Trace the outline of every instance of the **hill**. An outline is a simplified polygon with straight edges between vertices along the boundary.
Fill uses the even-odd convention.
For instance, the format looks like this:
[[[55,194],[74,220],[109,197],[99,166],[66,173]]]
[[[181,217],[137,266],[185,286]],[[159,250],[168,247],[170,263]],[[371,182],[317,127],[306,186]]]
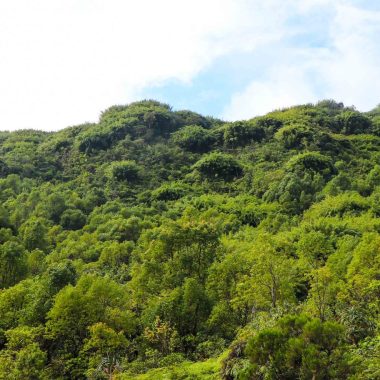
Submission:
[[[0,133],[0,379],[376,379],[380,377],[380,323],[380,106],[366,114],[331,100],[284,109],[245,121],[227,122],[188,111],[173,111],[170,106],[150,99],[123,106],[113,106],[101,113],[98,123],[75,126],[53,133],[29,130]]]

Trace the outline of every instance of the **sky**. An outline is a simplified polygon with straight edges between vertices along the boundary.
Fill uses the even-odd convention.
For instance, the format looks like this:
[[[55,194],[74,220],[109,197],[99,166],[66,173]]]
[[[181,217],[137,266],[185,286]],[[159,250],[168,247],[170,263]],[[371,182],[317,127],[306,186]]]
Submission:
[[[332,98],[362,111],[368,111],[380,103],[380,0],[108,0],[0,0],[0,130],[13,130],[29,128],[51,131],[86,122],[96,122],[101,111],[115,104],[123,104],[142,99],[156,99],[170,104],[175,110],[187,109],[227,120],[247,119],[280,108]]]

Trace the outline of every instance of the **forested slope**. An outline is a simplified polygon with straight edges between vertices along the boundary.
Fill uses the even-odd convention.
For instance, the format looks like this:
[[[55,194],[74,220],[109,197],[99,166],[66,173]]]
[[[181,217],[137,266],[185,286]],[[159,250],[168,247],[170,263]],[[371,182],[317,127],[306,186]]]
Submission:
[[[173,111],[168,105],[153,101],[143,101],[124,106],[113,106],[102,113],[98,123],[75,126],[53,133],[33,131],[0,132],[0,379],[380,379],[379,299],[380,291],[380,107],[365,114],[330,100],[281,110],[249,120],[228,123],[188,111]]]

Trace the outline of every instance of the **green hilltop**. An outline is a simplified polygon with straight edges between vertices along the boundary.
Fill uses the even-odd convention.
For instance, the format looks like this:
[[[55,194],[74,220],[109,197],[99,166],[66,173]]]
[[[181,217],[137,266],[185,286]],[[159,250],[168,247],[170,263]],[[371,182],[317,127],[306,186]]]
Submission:
[[[150,99],[104,110],[97,123],[80,125],[49,133],[31,130],[0,133],[0,379],[22,380],[29,379],[240,379],[344,379],[370,380],[380,379],[380,106],[365,114],[332,100],[278,110],[249,120],[229,122],[187,111],[175,111],[168,105]]]

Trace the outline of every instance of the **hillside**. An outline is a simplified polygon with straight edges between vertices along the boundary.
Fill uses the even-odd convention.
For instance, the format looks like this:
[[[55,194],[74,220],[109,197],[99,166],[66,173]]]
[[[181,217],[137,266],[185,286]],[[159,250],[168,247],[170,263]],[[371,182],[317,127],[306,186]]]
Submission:
[[[380,379],[380,106],[366,114],[331,100],[279,110],[245,121],[227,122],[188,111],[173,111],[169,105],[149,100],[105,109],[96,124],[85,124],[50,133],[28,130],[0,133],[0,379],[316,379]]]

